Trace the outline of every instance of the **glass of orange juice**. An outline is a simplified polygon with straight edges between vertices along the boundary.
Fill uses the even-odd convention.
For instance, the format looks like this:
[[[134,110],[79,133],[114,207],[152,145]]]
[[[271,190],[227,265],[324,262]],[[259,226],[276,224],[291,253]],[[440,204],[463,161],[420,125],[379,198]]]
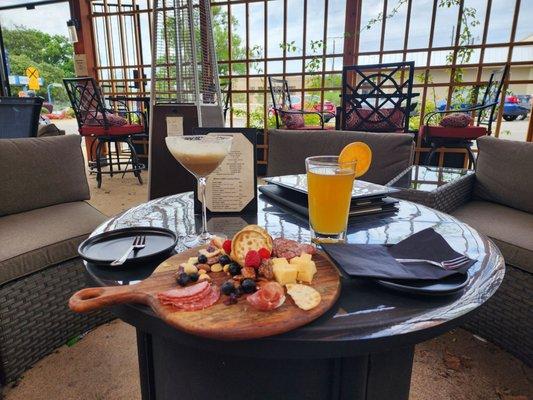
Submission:
[[[333,242],[342,242],[346,240],[346,234],[353,184],[356,173],[357,160],[340,161],[338,156],[315,156],[306,159],[309,218],[312,241],[316,243]]]

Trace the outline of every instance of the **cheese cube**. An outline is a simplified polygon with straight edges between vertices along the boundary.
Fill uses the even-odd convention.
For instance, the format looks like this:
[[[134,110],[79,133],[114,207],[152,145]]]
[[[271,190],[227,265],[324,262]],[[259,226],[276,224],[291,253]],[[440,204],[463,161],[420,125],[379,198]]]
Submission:
[[[286,258],[280,257],[282,258],[272,258],[271,261],[273,266],[278,265],[288,265],[289,263]]]
[[[275,279],[279,284],[284,285],[288,283],[296,283],[296,279],[297,277],[298,271],[295,266],[287,262],[283,263],[273,264],[273,271]]]
[[[315,262],[307,259],[307,257],[303,258],[303,254],[301,257],[296,257],[291,260],[291,264],[295,266],[298,272],[297,275],[297,280],[302,281],[307,283],[311,283],[314,276],[317,271]]]

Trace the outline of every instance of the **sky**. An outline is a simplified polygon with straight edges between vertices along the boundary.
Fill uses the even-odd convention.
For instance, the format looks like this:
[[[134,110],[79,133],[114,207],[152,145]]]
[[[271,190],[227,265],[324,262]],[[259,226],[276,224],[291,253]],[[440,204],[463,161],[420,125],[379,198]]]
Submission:
[[[37,7],[31,11],[24,8],[10,10],[0,11],[0,24],[4,27],[12,27],[16,25],[23,25],[51,34],[60,34],[68,37],[66,22],[70,19],[70,12],[68,2],[53,4],[45,6]],[[10,3],[15,3],[18,1],[9,0]],[[5,2],[0,0],[0,6]],[[26,3],[19,0],[18,3]]]
[[[19,9],[0,12],[0,23],[4,26],[10,27],[20,24],[54,34],[67,34],[66,21],[70,18],[67,2],[38,7],[34,10]],[[413,0],[408,47],[413,48],[427,47],[428,42],[432,0]],[[509,40],[513,9],[511,0],[493,0],[487,43],[505,42]],[[267,2],[268,25],[268,43],[266,50],[269,58],[282,56],[282,50],[279,45],[283,40],[283,0],[271,0]],[[333,46],[337,47],[335,52],[342,54],[345,11],[345,0],[330,0],[328,12],[328,53],[333,53]],[[288,0],[287,42],[294,42],[297,49],[289,55],[300,55],[303,44],[303,0]],[[447,46],[451,43],[457,18],[457,8],[450,9],[438,7],[435,28],[434,46]],[[384,50],[401,50],[403,46],[407,6],[403,5],[395,16],[387,20]],[[324,9],[325,0],[308,0],[307,47],[314,41],[323,39]],[[257,46],[265,47],[263,31],[265,17],[263,3],[249,3],[249,39],[250,47]],[[517,28],[516,40],[520,40],[533,34],[533,0],[522,1]],[[375,51],[379,49],[381,25],[377,24],[370,29],[362,31],[360,41],[360,51]],[[487,0],[465,0],[465,7],[474,7],[481,25],[472,28],[475,43],[480,43],[486,8]],[[362,23],[376,16],[383,8],[383,0],[363,0]],[[239,22],[234,28],[235,32],[245,40],[245,6],[241,4],[232,5],[231,13]],[[489,49],[486,55],[497,62],[506,60],[506,49]],[[291,61],[287,63],[288,71],[301,71],[301,61]],[[149,40],[143,40],[145,62],[149,62]],[[149,36],[147,18],[142,24],[141,37]],[[526,58],[533,54],[533,48],[525,48],[519,57]],[[440,62],[446,55],[436,52],[434,62]],[[425,53],[411,55],[416,60],[425,60]],[[388,14],[397,3],[395,0],[389,0]],[[268,65],[270,70],[278,69],[278,63],[272,62]],[[4,1],[15,2],[25,2],[21,0],[0,0],[0,6]],[[143,5],[147,0],[138,0],[137,4]],[[368,57],[367,62],[375,62],[372,57]],[[127,4],[129,0],[123,0],[122,4]],[[389,61],[396,61],[393,55]],[[115,53],[120,53],[117,47]]]

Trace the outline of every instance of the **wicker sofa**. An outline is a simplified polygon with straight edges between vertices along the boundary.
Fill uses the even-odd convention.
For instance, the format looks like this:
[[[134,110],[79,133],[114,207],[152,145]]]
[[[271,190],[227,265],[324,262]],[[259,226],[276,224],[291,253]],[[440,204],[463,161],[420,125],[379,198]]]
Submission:
[[[468,178],[471,190],[466,202],[450,213],[491,238],[501,251],[506,262],[506,276],[497,293],[471,317],[466,327],[483,337],[501,346],[528,364],[533,365],[533,175],[533,144],[493,138],[486,136],[477,140],[479,153],[477,163],[476,173]]]
[[[2,385],[17,378],[32,364],[70,339],[110,319],[112,314],[105,312],[83,315],[74,314],[67,308],[67,300],[73,292],[85,286],[84,266],[77,254],[77,246],[97,226],[107,218],[87,203],[89,193],[79,136],[66,136],[0,140],[0,272],[0,381]]]

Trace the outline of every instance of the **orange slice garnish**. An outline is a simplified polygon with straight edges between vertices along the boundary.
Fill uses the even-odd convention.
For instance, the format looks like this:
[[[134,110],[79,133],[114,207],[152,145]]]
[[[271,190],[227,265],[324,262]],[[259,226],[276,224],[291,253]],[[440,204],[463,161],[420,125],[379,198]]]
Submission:
[[[368,145],[362,142],[352,142],[344,147],[339,156],[339,164],[348,163],[353,163],[355,160],[355,177],[359,177],[365,174],[368,170],[371,164],[372,158],[372,151]]]

